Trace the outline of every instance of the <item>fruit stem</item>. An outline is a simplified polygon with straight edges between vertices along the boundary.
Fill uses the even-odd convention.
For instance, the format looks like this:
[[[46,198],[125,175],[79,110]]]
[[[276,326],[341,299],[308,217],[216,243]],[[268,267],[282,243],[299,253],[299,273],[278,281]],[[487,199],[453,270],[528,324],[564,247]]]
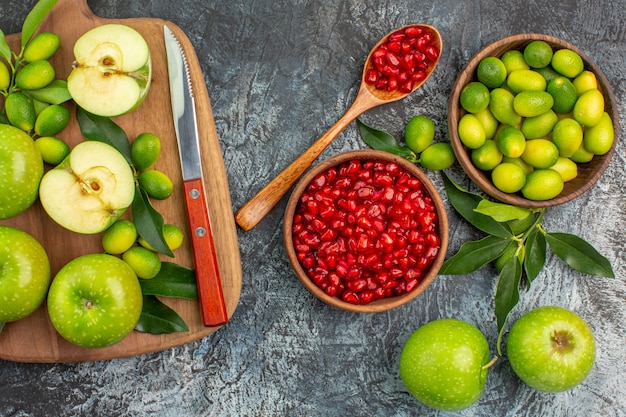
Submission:
[[[487,364],[483,365],[481,369],[484,370],[488,369],[495,364],[498,359],[498,357],[499,356],[495,355],[494,356]]]

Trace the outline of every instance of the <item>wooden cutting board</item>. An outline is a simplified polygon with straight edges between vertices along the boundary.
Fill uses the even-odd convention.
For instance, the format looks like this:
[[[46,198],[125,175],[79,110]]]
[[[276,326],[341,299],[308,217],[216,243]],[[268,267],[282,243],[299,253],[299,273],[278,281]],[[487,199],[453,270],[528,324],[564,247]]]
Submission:
[[[188,58],[197,108],[199,130],[207,196],[225,299],[229,317],[233,314],[239,299],[242,281],[240,257],[225,168],[212,114],[211,107],[201,68],[192,45],[181,28],[169,22],[155,18],[105,19],[93,15],[85,0],[60,0],[39,29],[59,34],[62,46],[51,61],[57,72],[57,78],[67,79],[73,60],[73,46],[78,37],[91,28],[106,23],[121,23],[133,27],[145,37],[151,50],[153,70],[153,80],[148,96],[138,109],[129,114],[114,119],[125,131],[131,140],[141,132],[151,132],[159,136],[162,142],[162,155],[155,167],[169,175],[175,185],[174,193],[168,200],[154,201],[154,205],[163,216],[166,223],[176,224],[186,232],[185,244],[175,252],[175,258],[162,258],[185,266],[193,267],[193,259],[182,192],[181,170],[171,110],[163,29],[166,23],[179,39]],[[27,318],[6,324],[0,335],[0,359],[23,362],[69,362],[103,360],[157,351],[194,341],[217,331],[219,327],[209,328],[203,327],[198,300],[167,299],[161,299],[180,314],[190,328],[189,332],[166,335],[153,335],[133,332],[120,342],[112,346],[98,349],[84,349],[69,343],[56,333],[48,317],[45,305]],[[27,212],[0,223],[15,226],[30,233],[40,241],[49,255],[53,275],[70,260],[84,254],[102,252],[101,235],[80,235],[65,230],[51,220],[37,202]],[[71,123],[59,136],[72,146],[83,140],[76,120],[73,116]],[[6,37],[15,52],[20,42],[20,33]],[[68,104],[71,114],[75,114],[74,104]]]

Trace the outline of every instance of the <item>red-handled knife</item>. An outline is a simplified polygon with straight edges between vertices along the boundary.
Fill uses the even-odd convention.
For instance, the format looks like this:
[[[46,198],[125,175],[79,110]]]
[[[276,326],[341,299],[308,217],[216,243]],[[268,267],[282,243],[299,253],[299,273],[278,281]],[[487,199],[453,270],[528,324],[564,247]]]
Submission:
[[[196,277],[203,322],[205,326],[211,327],[225,324],[229,320],[225,304],[205,193],[194,97],[187,60],[179,42],[170,28],[164,25],[164,34],[167,58],[172,109],[181,162],[183,183],[194,258]]]

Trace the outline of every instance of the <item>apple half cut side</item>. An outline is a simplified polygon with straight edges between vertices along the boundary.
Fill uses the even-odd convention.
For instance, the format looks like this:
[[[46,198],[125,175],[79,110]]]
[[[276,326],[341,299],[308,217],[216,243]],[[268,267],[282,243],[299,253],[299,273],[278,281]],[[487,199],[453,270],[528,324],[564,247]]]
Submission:
[[[105,230],[119,218],[132,203],[135,192],[135,183],[132,169],[122,154],[110,145],[96,141],[84,141],[75,146],[63,162],[43,176],[39,189],[40,202],[48,215],[57,223],[63,227],[74,232],[84,234],[94,234]]]
[[[141,34],[131,27],[120,24],[104,24],[96,27],[83,34],[76,42],[73,50],[75,58],[72,70],[67,79],[67,88],[76,104],[91,113],[105,117],[112,117],[127,113],[139,106],[148,93],[151,82],[152,69],[150,51],[147,43]]]

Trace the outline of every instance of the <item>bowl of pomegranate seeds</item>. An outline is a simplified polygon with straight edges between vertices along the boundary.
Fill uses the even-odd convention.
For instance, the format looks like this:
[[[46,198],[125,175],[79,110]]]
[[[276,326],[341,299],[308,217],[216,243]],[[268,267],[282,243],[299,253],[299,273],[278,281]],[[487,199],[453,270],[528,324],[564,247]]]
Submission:
[[[309,291],[328,304],[348,311],[370,313],[388,310],[411,301],[426,289],[436,276],[445,257],[448,241],[448,219],[441,197],[429,179],[418,167],[402,158],[383,151],[362,150],[344,153],[327,159],[307,172],[295,187],[286,207],[283,231],[286,248],[290,262],[300,280]]]

